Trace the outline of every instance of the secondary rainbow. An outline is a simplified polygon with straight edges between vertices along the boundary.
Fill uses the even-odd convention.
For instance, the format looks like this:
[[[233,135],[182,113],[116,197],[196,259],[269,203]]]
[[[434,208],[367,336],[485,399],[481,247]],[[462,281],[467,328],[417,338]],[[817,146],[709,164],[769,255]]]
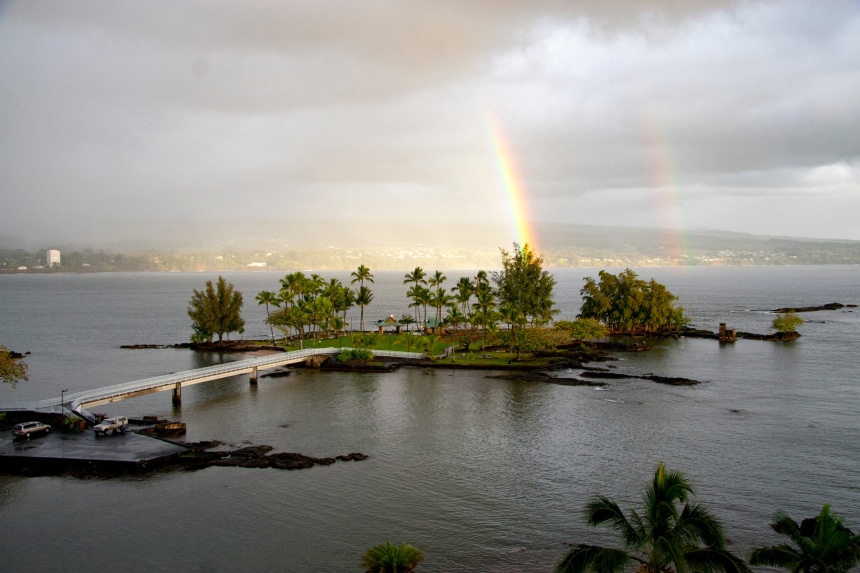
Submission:
[[[508,144],[499,124],[490,111],[485,111],[485,119],[490,136],[497,165],[503,184],[509,209],[510,219],[517,242],[522,246],[528,244],[533,250],[537,250],[537,237],[533,227],[526,195],[517,167],[512,150]]]

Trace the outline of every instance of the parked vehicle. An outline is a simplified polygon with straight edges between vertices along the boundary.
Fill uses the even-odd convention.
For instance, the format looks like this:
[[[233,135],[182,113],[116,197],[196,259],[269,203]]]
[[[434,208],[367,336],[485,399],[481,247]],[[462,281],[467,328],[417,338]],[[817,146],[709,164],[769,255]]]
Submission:
[[[113,417],[104,419],[101,423],[94,426],[94,430],[96,435],[100,434],[105,435],[109,433],[116,434],[117,432],[124,433],[128,423],[128,419],[125,417]]]
[[[13,434],[18,437],[25,437],[29,439],[30,435],[43,432],[46,434],[50,432],[51,426],[42,422],[34,421],[27,422],[16,424],[13,429]]]

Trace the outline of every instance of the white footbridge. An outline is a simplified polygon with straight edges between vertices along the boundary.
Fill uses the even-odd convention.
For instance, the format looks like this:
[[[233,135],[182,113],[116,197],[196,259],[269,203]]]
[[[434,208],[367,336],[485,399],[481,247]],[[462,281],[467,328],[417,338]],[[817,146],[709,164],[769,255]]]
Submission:
[[[338,354],[350,348],[314,348],[275,354],[169,374],[109,386],[101,388],[66,394],[64,399],[49,399],[38,401],[0,404],[0,412],[26,411],[48,413],[67,413],[72,412],[88,419],[94,419],[88,408],[161,391],[173,391],[173,403],[180,403],[182,387],[238,375],[249,374],[251,384],[256,384],[258,371],[298,363],[320,363],[324,357]],[[379,358],[421,359],[426,356],[421,353],[375,350],[372,355]]]

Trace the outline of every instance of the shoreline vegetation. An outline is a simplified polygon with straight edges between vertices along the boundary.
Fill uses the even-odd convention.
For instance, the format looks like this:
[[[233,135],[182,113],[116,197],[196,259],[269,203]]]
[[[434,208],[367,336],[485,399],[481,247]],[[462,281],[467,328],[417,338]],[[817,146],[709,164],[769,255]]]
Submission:
[[[544,258],[526,245],[513,244],[512,252],[500,248],[502,271],[478,271],[474,277],[462,277],[449,291],[442,286],[448,279],[439,269],[431,274],[418,266],[402,278],[415,313],[376,321],[376,331],[365,329],[364,308],[372,303],[374,275],[363,263],[351,275],[350,285],[315,274],[291,273],[281,279],[279,292],[261,291],[254,300],[265,307],[270,340],[230,340],[230,333],[244,333],[243,295],[220,275],[216,284],[207,280],[204,290],[194,290],[187,311],[194,332],[189,343],[122,345],[124,349],[182,348],[203,353],[238,353],[256,355],[311,348],[330,348],[333,355],[317,355],[305,364],[277,368],[261,377],[283,377],[307,367],[321,371],[390,372],[403,367],[418,367],[430,375],[435,368],[488,371],[488,378],[538,384],[603,387],[611,380],[636,379],[677,386],[693,386],[702,382],[689,378],[615,372],[611,352],[637,352],[650,350],[648,339],[692,337],[714,339],[722,344],[741,339],[789,341],[800,337],[795,328],[804,322],[794,312],[843,309],[840,303],[775,310],[774,333],[765,335],[729,330],[721,323],[719,333],[689,327],[683,308],[675,304],[677,297],[653,279],[644,281],[628,268],[616,275],[601,269],[598,280],[587,276],[580,292],[584,300],[576,321],[553,321],[558,312],[553,299],[555,280],[544,268]],[[317,459],[293,453],[267,455],[271,446],[253,446],[227,452],[212,452],[207,443],[191,445],[188,455],[163,457],[154,467],[102,464],[96,472],[171,471],[218,465],[296,469],[334,463],[336,458]],[[346,311],[355,305],[361,308],[359,331],[347,334]],[[73,469],[56,460],[44,460],[46,472],[62,472]],[[373,355],[385,351],[403,351],[421,358],[392,358]],[[344,460],[366,460],[365,454],[353,453]],[[18,471],[31,471],[27,462]],[[83,475],[92,475],[93,465]],[[58,428],[67,420],[58,419]]]

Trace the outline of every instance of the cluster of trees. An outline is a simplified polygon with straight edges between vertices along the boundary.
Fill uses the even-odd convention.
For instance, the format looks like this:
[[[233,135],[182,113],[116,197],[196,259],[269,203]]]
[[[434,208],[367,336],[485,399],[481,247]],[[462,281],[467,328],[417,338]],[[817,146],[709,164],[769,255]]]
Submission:
[[[550,349],[565,343],[603,336],[609,331],[658,331],[678,329],[687,323],[683,308],[675,305],[676,298],[661,282],[640,280],[630,268],[616,275],[603,270],[599,274],[599,282],[587,277],[581,292],[584,301],[576,322],[562,321],[554,329],[534,328],[547,326],[557,313],[553,299],[555,280],[543,267],[544,259],[527,245],[514,244],[511,253],[501,248],[502,268],[496,272],[478,271],[474,277],[461,277],[449,292],[443,285],[449,280],[440,270],[430,274],[420,267],[404,275],[403,280],[414,314],[403,314],[398,321],[408,329],[411,324],[445,327],[450,335],[465,348],[479,339],[485,347],[492,335],[494,342],[508,346],[519,358],[520,352]],[[297,336],[301,348],[307,336],[336,335],[345,330],[347,312],[357,305],[360,309],[359,331],[365,332],[364,313],[375,297],[369,286],[375,280],[370,268],[362,264],[352,273],[349,286],[334,278],[327,280],[318,274],[290,273],[281,279],[279,292],[262,291],[255,297],[258,304],[265,305],[273,344],[275,327],[287,338]],[[187,312],[193,321],[194,341],[211,341],[216,335],[220,343],[225,333],[243,330],[244,323],[240,315],[242,296],[220,276],[215,287],[208,281],[204,291],[195,291]],[[794,329],[802,320],[790,313],[779,318],[773,323],[776,329]],[[435,319],[430,321],[431,308]]]
[[[403,281],[410,286],[407,295],[415,309],[418,323],[429,324],[428,307],[435,308],[436,324],[445,326],[465,346],[480,336],[486,346],[488,334],[496,332],[500,322],[508,325],[507,343],[519,353],[526,344],[525,329],[529,326],[542,326],[548,324],[557,312],[553,300],[554,279],[543,267],[543,259],[526,244],[522,246],[514,243],[512,252],[501,249],[503,270],[489,274],[481,269],[473,278],[461,277],[450,293],[442,286],[448,278],[438,270],[430,277],[420,266],[405,275]],[[416,320],[410,315],[403,315],[400,322],[408,324]],[[443,317],[443,308],[448,309]],[[422,307],[424,312],[423,321],[421,314]]]
[[[217,281],[217,285],[213,286],[212,281],[207,281],[204,290],[200,291],[195,289],[187,311],[188,315],[192,320],[193,335],[192,342],[212,342],[214,336],[218,336],[218,342],[221,343],[225,334],[232,332],[244,332],[244,321],[241,316],[241,309],[243,305],[243,297],[241,292],[235,291],[233,285],[227,281],[220,275]]]
[[[430,275],[419,266],[404,275],[403,282],[415,313],[401,315],[399,322],[408,328],[412,324],[431,326],[429,311],[433,308],[435,317],[434,326],[443,326],[464,347],[477,340],[487,345],[489,336],[494,335],[519,356],[521,351],[544,349],[567,341],[603,335],[603,329],[593,321],[581,320],[561,324],[554,330],[532,329],[549,324],[557,311],[553,299],[555,280],[543,267],[543,259],[527,245],[514,244],[511,253],[501,248],[502,270],[491,273],[481,270],[472,277],[461,277],[449,292],[444,286],[448,278],[439,270]],[[327,280],[318,274],[290,273],[280,280],[279,292],[261,291],[254,299],[266,309],[271,338],[275,341],[275,328],[281,331],[285,339],[296,335],[301,348],[307,336],[338,334],[347,328],[346,313],[357,305],[360,309],[359,331],[365,332],[364,312],[375,296],[368,285],[375,281],[371,270],[362,263],[351,275],[350,285],[345,285],[335,278]],[[244,323],[240,313],[243,302],[241,293],[235,291],[232,285],[220,277],[215,285],[208,281],[204,290],[195,292],[187,308],[194,332],[192,341],[210,343],[216,335],[219,343],[228,332],[243,331]],[[508,325],[504,331],[498,331],[501,324]]]
[[[689,572],[694,573],[751,573],[749,565],[729,551],[723,526],[703,504],[690,502],[694,490],[681,472],[668,472],[661,462],[643,498],[644,505],[626,516],[615,502],[604,496],[597,496],[587,503],[584,510],[585,521],[592,526],[606,526],[619,535],[623,543],[623,549],[584,544],[573,545],[556,566],[555,573],[619,573],[633,566],[641,573]],[[846,573],[860,563],[860,538],[844,525],[843,519],[832,514],[825,504],[818,516],[805,520],[799,525],[783,512],[775,513],[771,527],[778,533],[786,536],[796,545],[783,544],[752,549],[749,559],[750,565],[783,568],[795,573]]]
[[[327,281],[319,275],[313,274],[309,277],[301,272],[290,273],[280,280],[281,287],[278,293],[263,290],[255,297],[259,304],[265,304],[267,311],[267,323],[282,331],[285,339],[296,333],[301,347],[307,334],[314,336],[331,332],[337,334],[347,328],[346,317],[348,311],[355,306],[360,307],[360,329],[364,331],[364,310],[373,300],[374,296],[371,289],[364,283],[373,283],[374,278],[369,268],[361,264],[351,275],[350,285],[359,284],[354,288],[343,284],[340,280],[333,278]],[[271,312],[270,307],[275,307],[277,311]]]
[[[647,282],[637,278],[637,274],[628,268],[616,276],[606,271],[599,271],[599,282],[589,277],[585,279],[585,285],[580,292],[584,300],[578,317],[596,319],[615,331],[655,331],[679,329],[688,322],[681,307],[675,306],[674,301],[678,299],[662,284],[652,279]]]

